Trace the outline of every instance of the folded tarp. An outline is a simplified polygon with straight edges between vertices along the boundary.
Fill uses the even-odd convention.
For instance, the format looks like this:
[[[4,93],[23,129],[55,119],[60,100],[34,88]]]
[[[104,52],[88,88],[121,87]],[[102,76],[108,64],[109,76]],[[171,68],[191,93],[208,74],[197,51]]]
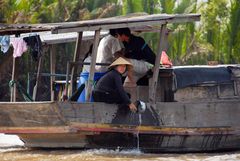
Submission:
[[[173,69],[174,75],[174,90],[190,86],[213,83],[218,84],[228,82],[232,81],[231,80],[231,74],[230,70],[226,67],[202,67],[198,66],[196,67],[190,66],[192,67],[177,67]]]

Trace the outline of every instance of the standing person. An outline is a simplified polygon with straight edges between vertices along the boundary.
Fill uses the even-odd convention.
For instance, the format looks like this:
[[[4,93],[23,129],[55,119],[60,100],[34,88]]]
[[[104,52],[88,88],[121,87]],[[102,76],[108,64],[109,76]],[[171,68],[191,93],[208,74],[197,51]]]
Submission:
[[[122,83],[122,74],[132,69],[132,64],[120,56],[119,58],[112,63],[109,67],[109,71],[102,77],[100,79],[97,83],[95,88],[93,91],[93,95],[94,101],[99,102],[122,104],[128,105],[129,109],[134,112],[138,111],[137,110],[136,106],[132,103],[128,95],[124,90]]]
[[[122,50],[123,48],[120,41],[116,38],[117,34],[116,33],[116,29],[110,29],[109,31],[109,35],[108,35],[101,39],[101,40],[98,47],[96,61],[98,63],[107,63],[111,64],[115,59],[121,55],[122,55]],[[96,66],[96,70],[99,72],[105,72],[107,71],[107,67],[105,66]]]
[[[118,29],[117,30],[117,37],[124,45],[125,49],[124,56],[130,60],[133,66],[133,73],[135,81],[136,81],[147,73],[147,71],[149,71],[155,63],[156,55],[148,45],[142,37],[139,37],[132,34],[129,28],[120,28]]]

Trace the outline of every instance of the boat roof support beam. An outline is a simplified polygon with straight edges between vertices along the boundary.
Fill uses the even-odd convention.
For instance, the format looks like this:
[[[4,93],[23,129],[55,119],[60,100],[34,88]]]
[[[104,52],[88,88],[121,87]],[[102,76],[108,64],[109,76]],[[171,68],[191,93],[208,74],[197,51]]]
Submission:
[[[167,42],[167,24],[163,24],[161,25],[160,34],[160,40],[158,45],[158,49],[157,53],[154,67],[153,76],[150,81],[149,94],[149,102],[151,106],[155,107],[156,103],[156,98],[157,86],[159,74],[160,62],[160,58],[162,53],[165,49]]]
[[[10,92],[11,90],[11,95],[10,102],[16,102],[16,83],[14,83],[13,86],[12,85]],[[15,80],[15,68],[16,58],[13,57],[12,72],[12,77],[11,81],[14,82]]]
[[[79,61],[81,45],[82,42],[83,32],[78,32],[76,44],[75,49],[73,60],[73,62],[75,62]],[[73,93],[76,89],[77,85],[76,80],[77,82],[77,68],[74,66],[72,66],[71,73],[71,79],[70,83],[71,81],[70,92],[72,96]]]
[[[91,91],[92,93],[92,88],[94,81],[93,77],[94,79],[95,67],[96,64],[97,50],[100,38],[100,29],[95,31],[94,42],[93,47],[92,58],[90,68],[89,78],[87,82],[86,91],[85,98],[86,102],[89,101],[90,101]]]
[[[35,87],[34,85],[33,92],[33,101],[36,101],[37,93],[38,84],[40,83],[39,78],[40,80],[40,75],[41,69],[42,59],[43,55],[39,58],[38,63],[38,69],[37,73]]]
[[[136,27],[156,25],[156,24],[160,25],[168,23],[184,23],[188,22],[199,21],[200,19],[200,15],[196,14],[191,14],[187,15],[163,15],[159,17],[154,17],[154,15],[142,16],[134,18],[120,18],[116,20],[117,19],[93,20],[89,20],[88,22],[82,23],[82,24],[78,22],[66,23],[61,23],[57,26],[54,26],[51,30],[53,34],[62,33],[74,32],[87,31],[95,31],[100,29],[102,30],[106,30],[110,29],[119,28],[130,27],[128,28]]]
[[[54,89],[55,76],[56,72],[56,45],[52,44],[50,48],[50,69],[51,75],[50,79],[51,91],[51,101],[54,101],[55,100]]]

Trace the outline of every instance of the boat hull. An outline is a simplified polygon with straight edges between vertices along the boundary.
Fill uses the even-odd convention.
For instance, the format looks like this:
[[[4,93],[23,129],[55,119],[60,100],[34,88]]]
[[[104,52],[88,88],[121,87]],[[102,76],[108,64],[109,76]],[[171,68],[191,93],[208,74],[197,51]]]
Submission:
[[[173,128],[169,128],[167,129],[161,129],[164,131],[152,132],[148,134],[139,132],[118,132],[124,129],[122,129],[117,132],[111,132],[111,129],[100,130],[107,132],[93,132],[97,130],[88,130],[84,131],[80,130],[73,133],[45,133],[39,134],[35,133],[29,134],[17,134],[20,138],[25,144],[26,147],[43,148],[94,148],[119,149],[140,149],[141,151],[152,152],[204,152],[213,151],[234,150],[239,149],[240,136],[234,134],[230,132],[225,132],[230,129],[219,129],[215,132],[209,131],[204,133],[200,131],[204,131],[207,129],[201,129],[198,133],[192,133],[187,134],[190,130],[191,131],[196,129],[182,129],[182,132],[177,133],[171,134],[166,134],[166,130],[171,132],[177,130]],[[184,132],[185,134],[181,133]],[[161,133],[163,134],[156,134]]]
[[[5,117],[0,122],[0,131],[1,133],[18,135],[25,144],[26,147],[47,148],[98,148],[121,149],[127,149],[138,148],[143,151],[154,152],[201,152],[212,151],[233,150],[240,149],[240,130],[239,126],[240,100],[225,101],[199,102],[158,102],[154,108],[147,104],[147,109],[143,114],[133,113],[127,108],[123,106],[103,103],[80,103],[62,102],[30,103],[0,103],[0,114]]]

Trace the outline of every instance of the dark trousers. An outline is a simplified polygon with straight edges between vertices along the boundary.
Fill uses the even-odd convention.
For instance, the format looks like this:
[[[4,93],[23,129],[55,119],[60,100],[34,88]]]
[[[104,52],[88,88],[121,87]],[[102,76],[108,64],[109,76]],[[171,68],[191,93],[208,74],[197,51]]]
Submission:
[[[93,93],[93,98],[95,102],[104,102],[112,104],[114,103],[117,104],[123,104],[123,100],[121,100],[121,97],[115,92],[107,92],[96,90],[94,90]],[[129,97],[130,99],[130,94],[127,93],[127,94]]]
[[[119,97],[117,97],[117,94],[113,92],[107,92],[95,90],[93,92],[93,98],[95,102],[100,102],[113,103],[120,104],[121,101]]]

